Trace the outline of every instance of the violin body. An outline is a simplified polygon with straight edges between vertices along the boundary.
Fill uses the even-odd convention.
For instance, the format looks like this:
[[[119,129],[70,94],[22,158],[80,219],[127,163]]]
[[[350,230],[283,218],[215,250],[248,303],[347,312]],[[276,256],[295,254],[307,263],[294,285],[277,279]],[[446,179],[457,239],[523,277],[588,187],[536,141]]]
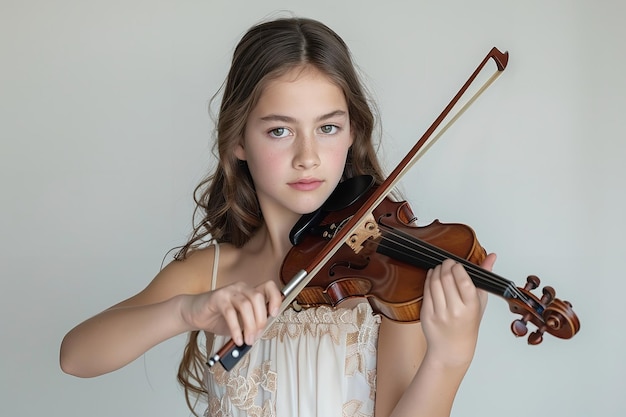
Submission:
[[[381,238],[368,240],[363,250],[357,253],[348,245],[343,245],[335,255],[296,297],[296,301],[300,306],[307,307],[322,305],[337,305],[344,300],[355,297],[366,297],[375,312],[395,321],[406,322],[418,321],[420,312],[427,269],[416,267],[397,256],[392,257],[376,252]],[[486,251],[478,244],[474,232],[470,227],[460,224],[446,224],[435,221],[427,226],[419,227],[415,225],[413,212],[407,202],[395,202],[387,197],[373,212],[374,217],[380,225],[407,233],[417,239],[424,240],[441,247],[454,246],[446,248],[455,254],[479,265],[486,256]],[[315,255],[328,242],[326,237],[309,234],[302,238],[301,242],[292,248],[286,258],[281,271],[281,277],[285,284],[297,271],[298,266]],[[330,213],[315,230],[329,229],[354,214],[355,207],[360,207],[361,201],[369,195],[365,194],[361,199],[346,209]]]

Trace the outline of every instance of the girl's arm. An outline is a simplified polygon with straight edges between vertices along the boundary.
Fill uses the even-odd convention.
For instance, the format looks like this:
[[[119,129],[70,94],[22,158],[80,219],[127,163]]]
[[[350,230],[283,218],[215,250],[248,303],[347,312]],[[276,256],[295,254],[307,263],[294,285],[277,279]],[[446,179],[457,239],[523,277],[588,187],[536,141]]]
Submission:
[[[78,325],[67,334],[62,341],[60,353],[60,364],[63,371],[74,376],[85,377],[95,377],[116,370],[129,363],[157,344],[189,329],[180,317],[180,295],[167,300],[143,305],[133,305],[129,299],[129,304],[123,303],[102,312]]]
[[[275,284],[270,282],[252,288],[241,282],[210,292],[211,270],[205,266],[213,264],[213,249],[196,252],[183,261],[174,261],[164,268],[144,290],[132,297],[83,322],[70,331],[63,340],[60,353],[60,362],[63,372],[82,377],[93,377],[119,369],[135,359],[157,344],[179,334],[193,330],[203,330],[217,334],[231,334],[236,343],[243,335],[250,343],[264,326],[267,319],[267,302],[271,308],[277,308],[281,301],[281,295]]]
[[[378,347],[376,417],[396,417],[411,416],[446,417],[450,415],[454,399],[463,378],[472,360],[478,335],[479,324],[485,307],[487,294],[476,288],[462,266],[449,260],[428,273],[419,323],[409,324],[396,323],[383,318],[380,329]],[[489,255],[481,267],[490,270],[495,260],[495,255]]]

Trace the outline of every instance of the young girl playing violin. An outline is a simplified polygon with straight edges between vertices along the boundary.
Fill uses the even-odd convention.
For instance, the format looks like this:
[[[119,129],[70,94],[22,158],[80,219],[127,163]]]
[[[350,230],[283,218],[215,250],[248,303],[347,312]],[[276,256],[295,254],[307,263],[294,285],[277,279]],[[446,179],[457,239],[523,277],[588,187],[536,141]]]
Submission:
[[[237,45],[226,81],[217,124],[218,167],[196,189],[197,210],[202,217],[186,245],[143,291],[78,325],[65,336],[61,348],[61,367],[65,372],[82,377],[97,376],[121,368],[160,342],[183,333],[191,334],[178,374],[192,411],[197,395],[208,401],[207,416],[395,416],[448,416],[459,386],[473,358],[481,318],[486,304],[486,294],[474,286],[463,266],[448,259],[427,273],[420,323],[401,324],[374,314],[365,298],[345,300],[336,307],[324,306],[280,311],[282,285],[279,280],[281,264],[291,247],[289,232],[302,215],[317,210],[342,180],[366,173],[380,183],[384,179],[372,140],[374,117],[344,41],[325,25],[309,19],[289,18],[262,23],[250,29]],[[229,373],[219,366],[206,367],[207,356],[230,340],[254,346]],[[496,256],[489,255],[481,266],[490,270]],[[269,316],[276,320],[265,330]]]

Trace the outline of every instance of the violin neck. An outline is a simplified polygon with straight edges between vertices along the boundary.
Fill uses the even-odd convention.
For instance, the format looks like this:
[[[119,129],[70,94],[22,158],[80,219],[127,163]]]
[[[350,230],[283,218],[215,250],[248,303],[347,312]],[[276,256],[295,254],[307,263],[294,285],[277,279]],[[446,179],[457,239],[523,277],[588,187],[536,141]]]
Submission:
[[[505,298],[511,298],[516,291],[516,287],[513,282],[484,269],[456,255],[414,237],[399,230],[381,227],[382,237],[376,249],[377,252],[389,257],[412,265],[419,268],[430,269],[440,264],[446,259],[451,259],[464,265],[465,268],[476,287]]]

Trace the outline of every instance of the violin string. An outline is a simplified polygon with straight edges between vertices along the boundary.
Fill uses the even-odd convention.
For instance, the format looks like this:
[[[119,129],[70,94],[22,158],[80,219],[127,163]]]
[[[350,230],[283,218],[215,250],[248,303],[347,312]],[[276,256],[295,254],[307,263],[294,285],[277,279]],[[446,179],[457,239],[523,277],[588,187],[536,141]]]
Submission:
[[[469,274],[485,285],[489,284],[503,291],[503,296],[506,290],[513,292],[525,301],[528,302],[525,295],[519,291],[512,282],[500,277],[473,264],[465,259],[443,250],[413,237],[408,237],[393,231],[388,231],[388,235],[394,236],[397,240],[387,239],[393,242],[401,245],[419,255],[426,260],[430,260],[435,265],[441,262],[447,258],[450,258],[464,265]],[[409,243],[403,245],[398,241],[401,240]],[[411,248],[416,246],[417,250]]]
[[[441,262],[447,258],[451,258],[457,262],[462,263],[470,275],[474,277],[485,285],[489,285],[502,291],[504,297],[507,290],[515,295],[519,299],[534,308],[528,297],[517,288],[514,283],[481,268],[464,259],[413,237],[408,237],[380,224],[379,225],[385,232],[378,244],[390,250],[394,248],[386,244],[387,240],[411,252],[420,256],[422,260],[433,266]]]
[[[418,240],[413,238],[410,240],[404,236],[392,231],[387,231],[387,233],[383,235],[381,242],[389,241],[401,246],[405,249],[420,257],[424,262],[428,263],[430,267],[440,263],[447,258],[450,258],[462,263],[466,266],[471,266],[471,263],[450,253],[445,253],[441,250],[436,250],[432,247],[423,243]],[[499,280],[488,277],[477,276],[477,278],[486,283],[492,283],[499,288],[505,289],[507,285],[502,283],[502,280]],[[476,272],[476,275],[480,275],[480,271],[476,270],[471,272]],[[385,247],[391,249],[391,246],[382,244]],[[391,240],[389,236],[396,238]]]
[[[447,258],[452,259],[464,265],[465,268],[474,279],[486,286],[500,290],[502,296],[506,296],[506,290],[515,294],[517,298],[524,302],[531,307],[534,307],[526,295],[521,292],[512,282],[510,282],[474,265],[466,260],[449,253],[432,249],[427,245],[409,240],[405,237],[392,232],[391,234],[410,243],[410,246],[404,245],[397,241],[383,237],[380,242],[389,241],[404,247],[410,251],[420,256],[422,260],[428,263],[433,267]],[[379,245],[390,249],[394,249],[386,244]],[[421,250],[413,249],[414,246]]]

